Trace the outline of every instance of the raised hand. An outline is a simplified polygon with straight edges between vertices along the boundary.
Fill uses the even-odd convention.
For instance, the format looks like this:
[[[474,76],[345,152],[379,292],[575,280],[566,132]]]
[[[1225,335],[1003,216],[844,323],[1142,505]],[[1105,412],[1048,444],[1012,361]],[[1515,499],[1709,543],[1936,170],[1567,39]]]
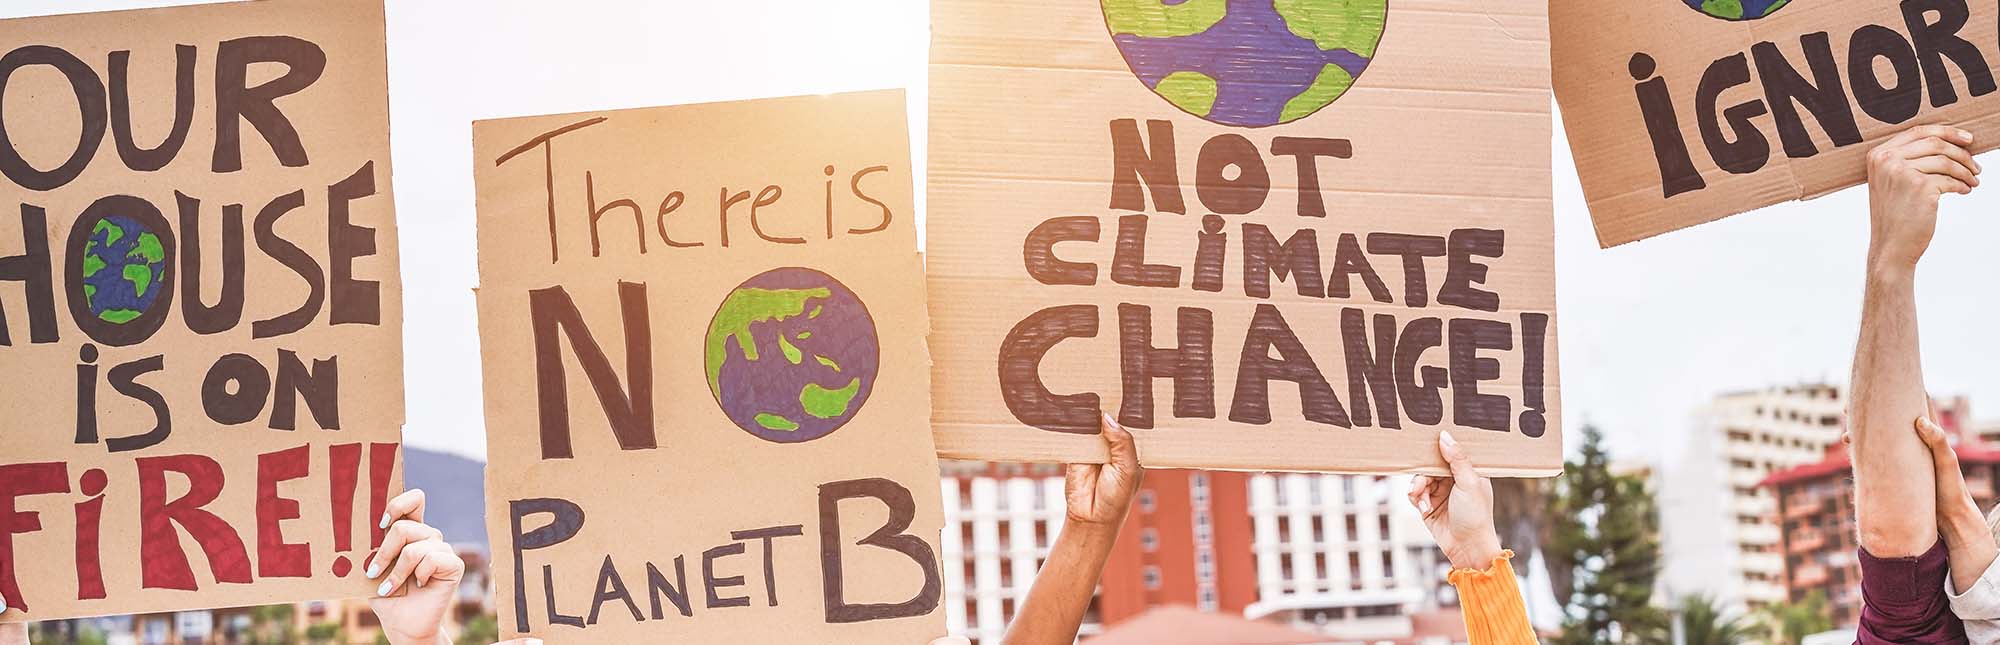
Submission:
[[[381,521],[388,529],[366,572],[368,577],[382,581],[371,603],[386,636],[397,645],[446,645],[452,641],[443,628],[444,621],[457,600],[457,590],[466,566],[439,531],[423,523],[425,496],[421,490],[411,489],[391,500]]]
[[[1123,522],[1144,473],[1139,465],[1137,449],[1132,435],[1107,415],[1101,414],[1101,428],[1110,458],[1108,464],[1069,464],[1066,473],[1066,494],[1068,522],[1116,526]]]
[[[1983,170],[1967,148],[1974,142],[1971,132],[1948,126],[1932,125],[1915,127],[1893,137],[1870,152],[1867,166],[1871,212],[1870,264],[1882,267],[1913,268],[1928,247],[1934,234],[1939,198],[1946,193],[1967,194],[1980,183],[1977,175]]]
[[[1454,568],[1483,570],[1489,567],[1502,552],[1493,517],[1493,490],[1490,480],[1477,474],[1472,462],[1448,431],[1439,435],[1439,449],[1451,472],[1447,477],[1417,476],[1407,497],[1422,515],[1425,525]]]

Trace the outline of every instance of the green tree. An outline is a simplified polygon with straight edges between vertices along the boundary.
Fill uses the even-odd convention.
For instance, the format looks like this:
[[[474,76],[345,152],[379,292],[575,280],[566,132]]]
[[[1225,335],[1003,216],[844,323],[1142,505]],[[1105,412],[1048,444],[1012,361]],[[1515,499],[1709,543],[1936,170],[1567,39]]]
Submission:
[[[1659,568],[1658,514],[1654,500],[1643,478],[1611,473],[1609,456],[1602,444],[1602,432],[1586,425],[1579,461],[1568,461],[1549,501],[1550,539],[1543,552],[1550,569],[1570,583],[1560,590],[1565,609],[1563,635],[1552,642],[1564,644],[1634,643],[1649,641],[1668,625],[1663,612],[1650,605]]]
[[[1685,645],[1742,645],[1750,640],[1750,629],[1745,623],[1742,617],[1726,616],[1724,610],[1709,596],[1691,596],[1681,599],[1678,618],[1685,640]]]
[[[293,628],[294,606],[289,604],[256,606],[250,611],[251,621],[246,640],[256,645],[291,645],[298,642],[299,636]]]
[[[1763,621],[1769,629],[1772,642],[1781,645],[1799,645],[1805,637],[1833,629],[1827,598],[1823,591],[1814,590],[1800,601],[1776,604],[1765,607],[1762,612]]]
[[[486,645],[499,641],[499,635],[497,622],[494,616],[483,614],[473,618],[466,623],[462,632],[456,640],[456,645]]]
[[[335,645],[341,641],[342,627],[339,623],[329,622],[321,622],[309,626],[306,631],[306,639],[313,645]]]

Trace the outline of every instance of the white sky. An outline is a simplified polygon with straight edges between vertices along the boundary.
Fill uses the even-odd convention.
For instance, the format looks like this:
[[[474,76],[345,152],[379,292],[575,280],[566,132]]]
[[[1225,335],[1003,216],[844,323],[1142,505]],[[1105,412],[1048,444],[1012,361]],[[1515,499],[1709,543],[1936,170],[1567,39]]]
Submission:
[[[921,178],[927,21],[926,0],[835,2],[798,0],[670,1],[634,0],[388,0],[395,190],[403,248],[408,443],[478,457],[485,453],[473,287],[476,283],[470,121],[483,118],[896,87],[910,87],[914,150]],[[1566,143],[1558,128],[1554,169],[1562,384],[1568,431],[1588,421],[1603,427],[1619,457],[1657,458],[1684,445],[1692,410],[1717,392],[1808,380],[1845,381],[1858,319],[1862,256],[1866,241],[1866,196],[1857,188],[1815,201],[1783,205],[1609,251],[1597,249]],[[1930,389],[2000,406],[2000,373],[1986,364],[2000,357],[2000,300],[1991,298],[2000,269],[1991,249],[2000,237],[2000,187],[1946,201],[1938,239],[1922,269],[1918,294]],[[10,0],[0,4],[0,17],[176,4],[141,0]]]

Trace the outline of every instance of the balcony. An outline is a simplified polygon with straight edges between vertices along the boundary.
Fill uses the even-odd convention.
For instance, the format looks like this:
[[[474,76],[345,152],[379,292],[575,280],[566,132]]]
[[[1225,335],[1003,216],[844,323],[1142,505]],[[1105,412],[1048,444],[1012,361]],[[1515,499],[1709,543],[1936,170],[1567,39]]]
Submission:
[[[1791,586],[1795,588],[1804,587],[1817,587],[1825,585],[1829,578],[1828,570],[1824,566],[1817,564],[1805,564],[1792,572]]]

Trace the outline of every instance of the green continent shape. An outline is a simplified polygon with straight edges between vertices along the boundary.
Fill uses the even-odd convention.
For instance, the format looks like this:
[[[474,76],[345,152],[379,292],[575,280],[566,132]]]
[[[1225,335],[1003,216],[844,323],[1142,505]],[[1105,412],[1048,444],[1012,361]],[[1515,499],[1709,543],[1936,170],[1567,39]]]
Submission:
[[[1768,7],[1762,16],[1769,16],[1786,5],[1791,0],[1779,0]]]
[[[140,235],[133,251],[128,254],[128,258],[134,255],[141,257],[148,263],[159,263],[165,259],[164,249],[159,239],[154,233],[147,232]]]
[[[1197,116],[1208,116],[1216,99],[1218,83],[1215,79],[1199,72],[1187,71],[1176,71],[1161,79],[1154,89],[1160,95],[1182,109]]]
[[[857,376],[844,387],[833,391],[814,383],[808,383],[800,393],[800,402],[807,413],[819,419],[832,419],[845,414],[859,390],[861,381]]]
[[[705,354],[707,375],[712,394],[720,397],[719,376],[727,356],[726,345],[733,339],[747,360],[756,361],[759,357],[750,328],[753,323],[784,320],[802,314],[808,301],[815,298],[829,298],[832,291],[823,287],[807,289],[778,289],[744,288],[733,291],[721,305],[707,333]]]
[[[786,337],[781,334],[778,337],[778,342],[781,350],[787,361],[793,365],[798,365],[802,364],[803,358],[803,352]]]
[[[1344,68],[1333,64],[1326,64],[1313,84],[1287,102],[1281,112],[1279,122],[1289,122],[1311,114],[1336,100],[1350,88],[1354,79]]]
[[[799,424],[783,416],[769,413],[760,413],[755,418],[755,422],[766,429],[784,431],[794,431],[799,428]]]
[[[113,245],[122,238],[125,232],[121,227],[107,219],[100,219],[93,228],[93,238],[97,232],[106,232],[106,237],[103,243],[107,246]]]
[[[837,373],[841,371],[841,367],[833,360],[824,356],[816,355],[814,357],[819,364],[829,368]]]
[[[1346,49],[1363,57],[1372,58],[1385,28],[1387,0],[1275,0],[1274,7],[1285,20],[1290,31],[1297,36],[1313,41],[1322,50]]]
[[[152,283],[153,275],[150,267],[146,265],[134,264],[128,264],[122,268],[122,277],[133,284],[137,295],[143,297]]]
[[[107,265],[97,254],[93,253],[95,242],[86,245],[84,258],[82,263],[83,275],[86,277],[94,276],[97,272],[103,270]]]
[[[83,285],[83,289],[87,302],[93,300],[96,290],[95,285],[87,284],[87,283]]]
[[[1702,10],[1712,16],[1734,20],[1742,19],[1744,13],[1740,0],[1705,0],[1702,4]]]
[[[1226,0],[1190,0],[1178,5],[1168,5],[1160,0],[1102,0],[1103,13],[1113,34],[1130,34],[1142,37],[1161,38],[1184,36],[1203,32],[1221,20],[1226,13]]]
[[[114,309],[112,310],[107,310],[99,314],[99,318],[108,322],[116,324],[123,324],[141,316],[142,312],[136,310],[126,309]]]

